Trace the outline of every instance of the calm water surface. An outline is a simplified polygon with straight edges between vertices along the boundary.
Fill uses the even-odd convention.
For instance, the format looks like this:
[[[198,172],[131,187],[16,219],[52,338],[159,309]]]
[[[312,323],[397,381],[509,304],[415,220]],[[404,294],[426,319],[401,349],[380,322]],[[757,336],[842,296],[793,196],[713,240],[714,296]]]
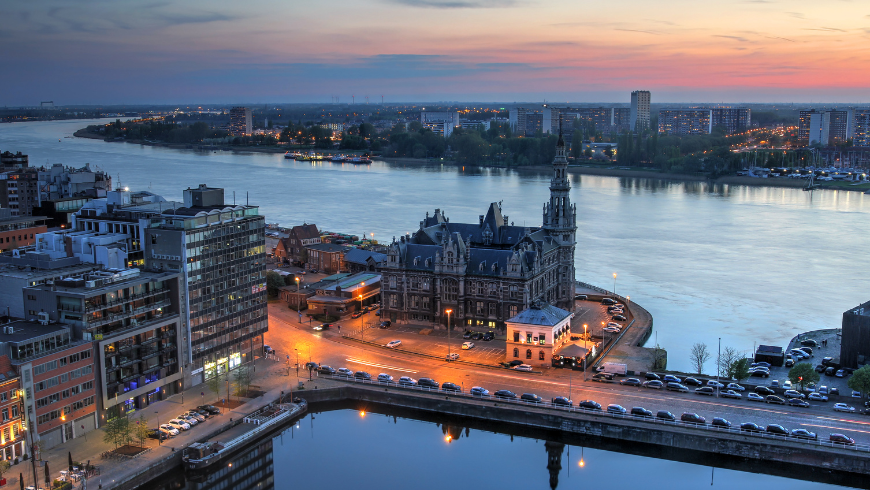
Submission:
[[[870,197],[857,192],[825,191],[810,193],[792,189],[715,185],[660,180],[572,175],[572,198],[578,209],[577,279],[612,289],[612,274],[617,272],[616,291],[645,306],[655,317],[655,340],[669,351],[669,368],[689,370],[688,351],[693,342],[704,341],[715,350],[717,342],[750,352],[757,343],[782,345],[801,331],[839,326],[842,312],[868,299],[865,258],[870,242],[867,226]],[[540,225],[543,204],[548,198],[549,173],[435,165],[374,164],[370,166],[286,161],[281,154],[240,154],[167,149],[65,137],[92,121],[0,124],[0,149],[28,153],[32,165],[51,163],[80,166],[88,162],[112,174],[116,182],[134,189],[148,189],[169,199],[181,200],[182,189],[202,183],[226,188],[228,199],[259,205],[268,221],[289,225],[306,221],[331,231],[372,234],[381,241],[415,230],[427,211],[442,208],[453,221],[474,222],[492,201],[503,201],[503,210],[515,224]]]

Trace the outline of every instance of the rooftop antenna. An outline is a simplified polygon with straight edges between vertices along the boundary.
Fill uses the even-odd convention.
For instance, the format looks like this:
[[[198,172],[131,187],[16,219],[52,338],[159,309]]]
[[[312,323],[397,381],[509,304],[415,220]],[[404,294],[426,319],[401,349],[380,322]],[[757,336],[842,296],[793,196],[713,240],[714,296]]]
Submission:
[[[250,206],[249,205],[249,192],[246,191],[246,205]]]
[[[384,95],[380,96],[382,97],[382,106],[384,103]]]
[[[352,95],[352,105],[356,104],[355,103],[355,95]]]

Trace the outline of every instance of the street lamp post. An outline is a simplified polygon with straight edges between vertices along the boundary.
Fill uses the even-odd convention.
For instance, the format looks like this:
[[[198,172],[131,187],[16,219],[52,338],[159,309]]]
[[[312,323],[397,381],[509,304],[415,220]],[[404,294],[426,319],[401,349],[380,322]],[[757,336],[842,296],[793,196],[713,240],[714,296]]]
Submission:
[[[161,445],[162,441],[162,430],[159,423],[159,413],[160,412],[156,411],[153,413],[157,414],[157,427],[158,441],[158,445]]]
[[[613,293],[615,297],[616,295],[616,290],[615,292],[616,283],[617,273],[613,273],[614,284],[613,289]]]
[[[365,326],[364,321],[365,315],[365,311],[363,307],[363,296],[361,291],[358,297],[360,302],[360,306],[361,316],[360,315],[361,322],[360,326],[361,338],[364,342],[364,330]],[[361,281],[360,288],[364,287],[365,283]]]
[[[299,314],[300,322],[301,324],[301,307],[300,286],[300,278],[297,276],[295,279],[297,286],[297,313]]]
[[[445,312],[447,314],[448,320],[447,324],[448,336],[448,360],[450,359],[451,347],[451,343],[450,316],[453,310],[451,309],[446,309]]]
[[[719,395],[720,374],[721,358],[721,336],[718,339],[718,344],[717,367],[717,377],[716,396],[718,399]]]

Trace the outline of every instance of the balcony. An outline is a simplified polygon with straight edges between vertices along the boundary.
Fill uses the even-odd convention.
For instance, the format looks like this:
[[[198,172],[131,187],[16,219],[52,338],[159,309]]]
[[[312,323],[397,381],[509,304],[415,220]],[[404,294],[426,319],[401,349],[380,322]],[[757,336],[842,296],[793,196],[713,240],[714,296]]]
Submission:
[[[143,293],[137,294],[121,299],[104,303],[94,304],[86,302],[85,309],[86,312],[91,312],[116,306],[125,304],[139,299],[143,299],[155,296],[162,293],[168,292],[169,288],[163,288]]]

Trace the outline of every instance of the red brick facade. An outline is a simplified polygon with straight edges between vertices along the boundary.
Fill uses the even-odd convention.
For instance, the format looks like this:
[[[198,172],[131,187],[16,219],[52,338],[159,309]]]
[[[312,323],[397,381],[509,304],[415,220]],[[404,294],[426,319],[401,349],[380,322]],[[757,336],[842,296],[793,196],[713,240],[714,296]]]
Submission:
[[[33,391],[31,395],[35,406],[35,415],[32,421],[39,435],[95,412],[96,391],[95,368],[96,361],[91,343],[73,346],[56,353],[42,357],[32,362],[33,372]]]
[[[14,372],[8,356],[0,356],[0,371],[5,377],[0,383],[0,458],[10,460],[23,457],[26,443],[24,441],[25,434],[24,427],[22,398],[20,396],[20,379]]]

